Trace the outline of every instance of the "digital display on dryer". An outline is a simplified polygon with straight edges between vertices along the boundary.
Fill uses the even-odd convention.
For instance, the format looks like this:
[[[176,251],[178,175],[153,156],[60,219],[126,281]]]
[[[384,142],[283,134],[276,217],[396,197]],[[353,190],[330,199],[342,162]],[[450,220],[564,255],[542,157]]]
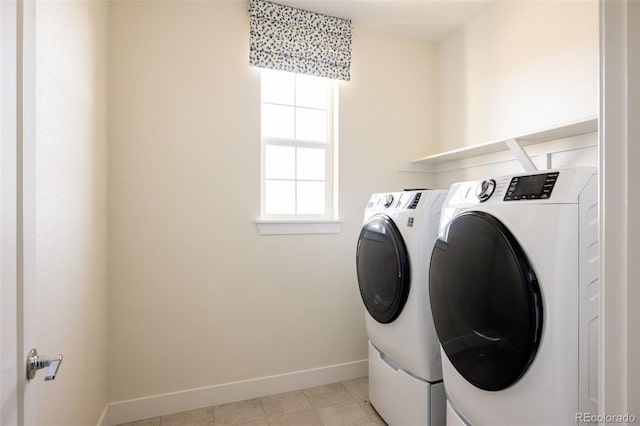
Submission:
[[[504,198],[504,201],[506,201],[540,199],[549,199],[559,175],[558,171],[551,173],[513,177],[510,183]]]
[[[546,175],[539,175],[535,176],[528,176],[520,179],[513,192],[513,196],[519,196],[531,194],[538,194],[542,192],[544,184],[546,181]]]

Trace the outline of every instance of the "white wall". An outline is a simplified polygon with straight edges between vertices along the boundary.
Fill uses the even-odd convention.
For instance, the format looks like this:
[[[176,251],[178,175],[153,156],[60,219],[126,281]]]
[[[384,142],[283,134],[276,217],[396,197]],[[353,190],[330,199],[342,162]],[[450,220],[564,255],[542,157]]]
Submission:
[[[65,358],[54,382],[44,382],[42,370],[28,386],[37,389],[37,425],[96,425],[107,402],[107,123],[107,56],[108,2],[68,2],[56,1],[35,3],[35,235],[36,287],[35,300],[27,300],[37,317],[37,348],[41,354],[52,356],[63,353]]]
[[[248,18],[245,2],[166,2],[111,2],[110,7],[110,121],[109,212],[110,240],[109,339],[110,402],[365,359],[367,355],[363,313],[355,275],[355,247],[365,205],[370,193],[425,185],[424,175],[397,172],[397,162],[421,155],[435,139],[435,47],[429,44],[354,27],[352,81],[340,84],[340,216],[345,222],[340,235],[259,236],[254,222],[259,214],[259,71],[248,66]]]
[[[439,88],[439,131],[437,148],[428,154],[510,137],[597,115],[598,111],[598,1],[502,1],[469,22],[466,26],[443,41],[438,46]]]

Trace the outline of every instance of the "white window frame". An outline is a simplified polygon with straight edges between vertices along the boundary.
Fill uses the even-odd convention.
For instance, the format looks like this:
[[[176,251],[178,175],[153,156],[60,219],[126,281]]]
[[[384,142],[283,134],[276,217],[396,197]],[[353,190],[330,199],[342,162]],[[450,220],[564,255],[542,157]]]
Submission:
[[[261,96],[260,102],[261,112],[261,163],[260,184],[261,188],[260,219],[256,220],[260,234],[299,234],[338,233],[341,229],[342,221],[338,219],[338,124],[338,85],[337,81],[331,81],[328,86],[327,95],[327,142],[319,142],[284,138],[262,137],[262,111],[265,104]],[[320,148],[325,150],[325,214],[304,214],[300,213],[288,214],[266,214],[265,195],[266,180],[265,172],[265,150],[266,146],[279,146],[309,148]],[[294,111],[301,107],[286,104],[294,107]],[[295,177],[295,182],[304,181]],[[294,113],[294,127],[295,125],[295,111]]]

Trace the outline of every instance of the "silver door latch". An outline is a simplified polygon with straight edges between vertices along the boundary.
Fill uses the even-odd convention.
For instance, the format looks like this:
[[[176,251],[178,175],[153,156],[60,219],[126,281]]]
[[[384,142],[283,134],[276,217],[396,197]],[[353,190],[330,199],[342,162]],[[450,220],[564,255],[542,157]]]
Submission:
[[[26,371],[27,379],[31,380],[35,377],[37,370],[48,367],[46,375],[44,379],[45,381],[54,380],[56,376],[63,358],[61,353],[56,359],[49,359],[43,356],[39,356],[35,348],[29,352],[27,359]]]

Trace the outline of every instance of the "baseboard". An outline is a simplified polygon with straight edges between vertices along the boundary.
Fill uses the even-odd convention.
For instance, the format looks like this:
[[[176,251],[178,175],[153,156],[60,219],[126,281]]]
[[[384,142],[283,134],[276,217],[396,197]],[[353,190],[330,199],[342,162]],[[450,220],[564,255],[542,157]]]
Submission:
[[[283,374],[193,389],[118,402],[108,404],[108,408],[101,418],[100,426],[108,426],[190,410],[295,390],[363,377],[367,375],[367,360],[362,360]]]

